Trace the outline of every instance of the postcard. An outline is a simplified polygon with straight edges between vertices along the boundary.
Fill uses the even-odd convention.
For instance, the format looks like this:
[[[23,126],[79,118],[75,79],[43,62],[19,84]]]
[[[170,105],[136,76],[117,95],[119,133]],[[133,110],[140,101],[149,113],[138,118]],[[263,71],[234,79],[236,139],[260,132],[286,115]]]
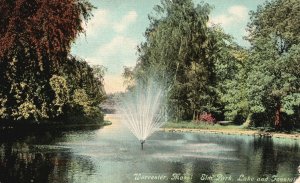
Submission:
[[[298,0],[97,0],[0,0],[0,170],[0,183],[200,183],[300,183],[300,8]]]

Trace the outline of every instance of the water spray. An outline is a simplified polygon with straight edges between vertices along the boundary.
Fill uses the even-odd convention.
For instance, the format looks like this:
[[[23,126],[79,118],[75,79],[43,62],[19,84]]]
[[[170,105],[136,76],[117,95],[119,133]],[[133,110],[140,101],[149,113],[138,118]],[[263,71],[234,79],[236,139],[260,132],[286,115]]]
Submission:
[[[166,114],[164,109],[165,105],[165,90],[159,85],[153,81],[149,81],[149,82],[136,85],[134,89],[124,95],[120,102],[118,106],[118,112],[122,117],[122,121],[128,128],[137,138],[143,140],[140,140],[141,146],[141,150],[143,150],[145,141],[147,138],[166,122]]]

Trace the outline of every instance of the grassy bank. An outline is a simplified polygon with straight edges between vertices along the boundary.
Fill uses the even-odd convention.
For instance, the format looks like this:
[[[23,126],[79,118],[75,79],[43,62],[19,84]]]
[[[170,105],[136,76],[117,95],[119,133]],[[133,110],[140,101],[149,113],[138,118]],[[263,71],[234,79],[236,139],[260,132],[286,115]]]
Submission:
[[[185,121],[180,121],[182,122],[169,122],[165,124],[162,128],[162,130],[170,132],[189,132],[214,133],[218,134],[237,135],[244,135],[259,136],[263,137],[282,138],[287,138],[291,139],[300,140],[300,133],[298,132],[267,132],[261,129],[252,129],[246,128],[242,126],[236,125],[226,125],[214,124],[214,125],[203,123],[197,123]]]
[[[189,129],[200,129],[217,130],[225,130],[223,129],[230,130],[247,130],[241,126],[233,125],[226,125],[214,124],[214,125],[203,123],[197,123],[185,121],[181,121],[183,122],[169,122],[164,125],[164,128],[172,128],[176,129],[180,128]]]

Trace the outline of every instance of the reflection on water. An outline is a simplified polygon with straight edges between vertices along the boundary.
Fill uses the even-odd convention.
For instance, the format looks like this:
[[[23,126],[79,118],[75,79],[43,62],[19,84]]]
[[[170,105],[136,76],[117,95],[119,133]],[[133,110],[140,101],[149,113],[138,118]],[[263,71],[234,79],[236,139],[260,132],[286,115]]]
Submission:
[[[128,130],[117,121],[113,120],[113,125],[97,130],[69,132],[49,132],[41,134],[29,135],[25,137],[16,139],[7,138],[1,138],[0,147],[0,183],[23,182],[72,182],[76,183],[113,182],[194,182],[205,182],[209,183],[220,182],[238,182],[237,180],[245,182],[258,182],[258,178],[267,182],[293,182],[293,178],[298,177],[297,168],[300,164],[300,154],[299,143],[292,140],[273,140],[269,138],[256,138],[248,136],[240,136],[208,134],[157,132],[146,142],[144,151],[140,151],[140,144]]]

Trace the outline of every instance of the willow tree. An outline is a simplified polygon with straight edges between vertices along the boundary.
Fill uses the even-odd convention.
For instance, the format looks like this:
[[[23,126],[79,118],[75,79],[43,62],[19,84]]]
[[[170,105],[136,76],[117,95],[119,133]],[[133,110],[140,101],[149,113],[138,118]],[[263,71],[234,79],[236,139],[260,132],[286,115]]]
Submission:
[[[83,22],[88,20],[91,16],[92,5],[87,0],[53,0],[49,1],[39,0],[33,0],[29,1],[23,0],[0,0],[0,68],[1,78],[0,83],[1,87],[0,91],[2,100],[1,107],[6,110],[1,117],[7,119],[29,119],[50,118],[55,116],[57,111],[53,109],[56,93],[50,83],[50,79],[55,75],[59,75],[67,60],[70,60],[69,56],[71,45],[77,36],[84,31],[83,26]]]
[[[149,16],[150,24],[145,33],[146,41],[141,44],[138,49],[139,59],[136,67],[134,71],[136,79],[142,79],[151,76],[155,76],[158,82],[162,82],[169,91],[169,108],[176,119],[189,119],[196,118],[197,114],[201,112],[214,112],[217,110],[215,105],[216,97],[216,93],[215,89],[216,83],[215,65],[217,48],[217,42],[213,27],[208,27],[209,15],[211,8],[208,4],[203,4],[195,6],[191,0],[163,0],[160,5],[154,6],[154,12]]]

